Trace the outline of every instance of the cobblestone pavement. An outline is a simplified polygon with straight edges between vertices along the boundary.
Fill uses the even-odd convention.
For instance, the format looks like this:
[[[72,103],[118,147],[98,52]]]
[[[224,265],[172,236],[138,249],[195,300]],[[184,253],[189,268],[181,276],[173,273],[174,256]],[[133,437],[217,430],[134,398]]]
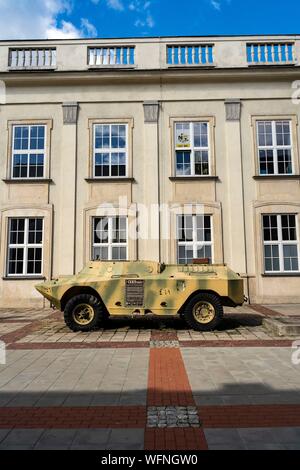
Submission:
[[[89,333],[73,333],[65,327],[61,313],[50,310],[0,310],[0,340],[6,344],[6,364],[0,364],[0,449],[147,449],[151,450],[260,449],[300,449],[300,365],[294,365],[291,360],[293,337],[276,338],[262,326],[263,316],[296,315],[298,306],[286,307],[256,305],[227,310],[223,324],[215,332],[201,333],[189,330],[181,319],[152,318],[110,319],[102,329]]]

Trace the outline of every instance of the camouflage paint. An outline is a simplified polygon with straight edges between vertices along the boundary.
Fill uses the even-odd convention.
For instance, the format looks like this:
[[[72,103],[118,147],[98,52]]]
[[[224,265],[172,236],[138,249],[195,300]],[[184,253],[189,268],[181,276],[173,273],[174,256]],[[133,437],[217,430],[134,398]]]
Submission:
[[[192,294],[197,291],[213,291],[221,297],[228,297],[236,306],[244,303],[243,279],[225,265],[165,265],[151,261],[94,261],[87,264],[81,272],[74,276],[66,276],[37,285],[36,289],[57,308],[61,310],[61,301],[65,293],[73,287],[82,288],[88,287],[97,291],[110,314],[115,315],[130,315],[138,311],[142,314],[149,310],[156,315],[176,315],[179,309]],[[125,291],[125,279],[144,279],[144,305],[136,307],[126,306]]]

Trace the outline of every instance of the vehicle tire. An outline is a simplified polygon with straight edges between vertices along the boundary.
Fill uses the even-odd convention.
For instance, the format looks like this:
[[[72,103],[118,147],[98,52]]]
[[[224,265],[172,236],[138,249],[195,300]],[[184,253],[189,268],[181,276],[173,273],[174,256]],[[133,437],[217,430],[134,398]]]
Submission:
[[[74,332],[81,331],[85,332],[94,330],[98,328],[103,320],[107,317],[107,315],[102,303],[96,296],[88,294],[82,294],[72,297],[66,304],[64,311],[64,319],[67,326]]]
[[[207,331],[215,329],[221,321],[223,317],[223,307],[220,299],[217,295],[203,292],[195,295],[186,305],[183,312],[183,317],[188,325],[192,328],[197,331]]]

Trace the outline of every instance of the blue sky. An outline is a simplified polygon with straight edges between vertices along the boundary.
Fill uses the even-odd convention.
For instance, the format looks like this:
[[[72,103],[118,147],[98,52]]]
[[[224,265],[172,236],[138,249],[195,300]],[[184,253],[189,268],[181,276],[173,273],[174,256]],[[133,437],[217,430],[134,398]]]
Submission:
[[[120,0],[0,0],[0,39],[44,38],[114,37],[143,36],[239,34],[277,34],[300,33],[300,0],[287,0],[280,2],[272,0]]]

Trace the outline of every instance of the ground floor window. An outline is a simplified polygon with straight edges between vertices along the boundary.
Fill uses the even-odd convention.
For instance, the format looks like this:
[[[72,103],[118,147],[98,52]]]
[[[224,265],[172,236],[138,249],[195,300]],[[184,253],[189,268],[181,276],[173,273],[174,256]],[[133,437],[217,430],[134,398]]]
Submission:
[[[7,275],[11,276],[42,275],[43,244],[43,218],[9,218],[8,237]]]
[[[213,258],[212,251],[212,217],[209,215],[177,215],[177,260],[179,264],[188,264],[192,263],[193,259],[200,258],[207,258],[211,264]]]
[[[288,214],[289,215],[263,215],[263,229],[264,251],[264,260],[265,272],[277,273],[284,272],[299,272],[299,240],[297,230],[297,225],[296,216]]]
[[[101,217],[93,217],[92,252],[92,260],[126,260],[128,256],[128,252],[127,221],[127,217],[123,216],[116,216],[110,217],[105,216]]]

